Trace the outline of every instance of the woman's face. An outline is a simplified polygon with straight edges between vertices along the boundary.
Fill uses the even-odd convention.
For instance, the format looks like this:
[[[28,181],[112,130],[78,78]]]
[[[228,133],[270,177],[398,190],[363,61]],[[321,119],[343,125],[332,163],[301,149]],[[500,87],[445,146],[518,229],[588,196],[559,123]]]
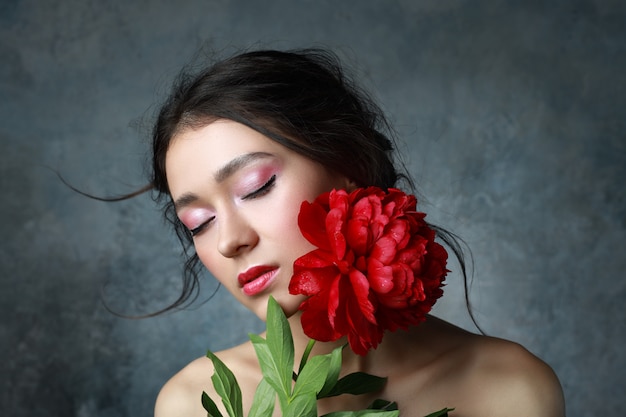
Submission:
[[[348,179],[330,172],[323,166],[286,148],[244,125],[228,120],[218,120],[200,129],[184,131],[172,140],[166,156],[166,170],[168,183],[178,216],[182,222],[192,233],[197,254],[204,265],[239,301],[264,320],[268,298],[271,294],[283,308],[288,316],[292,315],[303,300],[303,296],[291,296],[288,291],[294,260],[313,249],[312,245],[302,236],[297,225],[298,212],[302,201],[312,201],[320,194],[335,188],[348,188],[352,185]]]

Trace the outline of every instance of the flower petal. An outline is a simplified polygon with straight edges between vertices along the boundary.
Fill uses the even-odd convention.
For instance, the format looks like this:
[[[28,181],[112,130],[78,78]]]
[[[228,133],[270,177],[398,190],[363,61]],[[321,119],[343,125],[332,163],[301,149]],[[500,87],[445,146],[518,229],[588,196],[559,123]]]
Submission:
[[[312,203],[303,203],[297,220],[304,237],[318,248],[294,261],[294,273],[289,286],[290,293],[310,296],[301,304],[303,329],[308,336],[320,341],[331,341],[346,335],[353,351],[362,355],[379,344],[385,332],[416,325],[422,322],[436,301],[441,296],[446,274],[447,253],[443,247],[435,242],[436,233],[424,220],[426,214],[415,211],[417,201],[415,197],[392,188],[385,191],[375,187],[356,189],[349,194],[344,190],[333,190],[320,196]]]
[[[349,275],[350,282],[354,293],[356,303],[359,307],[360,311],[365,318],[372,323],[375,324],[376,320],[374,316],[374,307],[369,299],[370,290],[369,282],[363,273],[353,268]]]

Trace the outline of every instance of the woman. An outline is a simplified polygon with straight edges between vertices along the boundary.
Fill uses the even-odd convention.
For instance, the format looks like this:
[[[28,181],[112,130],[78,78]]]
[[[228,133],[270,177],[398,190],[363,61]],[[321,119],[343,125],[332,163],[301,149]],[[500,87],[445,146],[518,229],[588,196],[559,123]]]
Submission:
[[[186,289],[179,304],[190,294],[198,259],[236,299],[264,320],[269,296],[273,296],[287,315],[294,337],[296,357],[300,357],[309,338],[302,330],[299,307],[306,297],[289,293],[294,261],[314,248],[296,227],[301,203],[336,188],[349,192],[360,187],[376,186],[385,189],[412,182],[397,170],[392,159],[392,134],[379,108],[345,76],[335,57],[326,51],[308,50],[291,52],[263,51],[244,53],[221,62],[191,77],[183,77],[161,110],[153,135],[153,187],[166,202],[166,213],[174,223],[181,238],[193,243],[194,255],[189,259]],[[402,416],[422,416],[445,407],[455,408],[454,416],[564,416],[563,394],[554,372],[543,362],[515,343],[470,333],[429,315],[424,322],[405,331],[387,332],[379,345],[362,356],[344,348],[342,373],[361,371],[389,378],[384,389],[373,396],[339,396],[319,401],[319,415],[332,411],[364,409],[375,397],[397,402]],[[204,357],[192,362],[167,382],[156,399],[155,417],[206,416],[199,399],[203,390],[216,399],[210,378],[213,372],[212,362]],[[245,410],[249,409],[261,373],[251,342],[216,353],[236,375],[243,392]],[[332,342],[316,343],[314,354],[327,353],[346,342],[344,338]],[[437,229],[449,244],[451,237]]]

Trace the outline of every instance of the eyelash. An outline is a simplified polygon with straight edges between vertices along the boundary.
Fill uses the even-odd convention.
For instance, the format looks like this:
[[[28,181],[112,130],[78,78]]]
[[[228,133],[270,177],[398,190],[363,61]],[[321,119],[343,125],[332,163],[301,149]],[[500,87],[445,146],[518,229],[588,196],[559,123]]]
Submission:
[[[276,179],[276,175],[272,175],[268,181],[266,183],[256,190],[242,197],[242,200],[247,200],[256,198],[264,195],[268,193],[273,187],[275,183]]]
[[[275,184],[276,180],[276,175],[272,175],[268,181],[256,190],[242,197],[242,200],[248,200],[257,198],[262,196],[268,193],[272,189]],[[215,216],[213,216],[207,220],[197,227],[189,230],[192,237],[203,231],[215,218]]]
[[[215,216],[213,216],[201,224],[197,227],[192,229],[189,229],[189,232],[193,238],[195,236],[199,233],[215,219]]]

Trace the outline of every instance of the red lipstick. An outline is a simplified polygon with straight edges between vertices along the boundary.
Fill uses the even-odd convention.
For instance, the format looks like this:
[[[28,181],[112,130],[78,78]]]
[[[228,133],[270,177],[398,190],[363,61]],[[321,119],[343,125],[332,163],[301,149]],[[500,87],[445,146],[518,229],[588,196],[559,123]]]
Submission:
[[[267,288],[273,281],[277,274],[278,270],[277,266],[260,265],[262,266],[255,266],[238,275],[238,281],[244,293],[250,296],[258,294]]]

